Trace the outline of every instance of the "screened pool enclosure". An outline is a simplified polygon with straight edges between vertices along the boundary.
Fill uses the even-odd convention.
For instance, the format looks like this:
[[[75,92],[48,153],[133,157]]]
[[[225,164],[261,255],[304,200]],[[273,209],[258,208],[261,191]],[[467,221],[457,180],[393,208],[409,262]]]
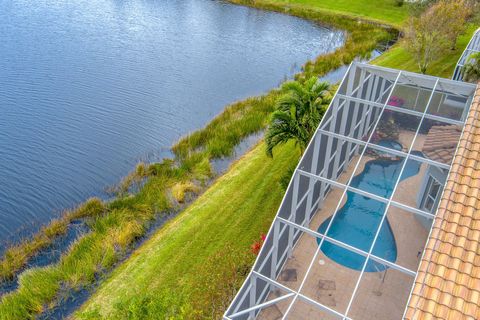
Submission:
[[[357,63],[353,63],[346,74],[321,123],[295,171],[281,205],[253,268],[239,292],[224,315],[225,319],[400,319],[403,314],[432,223],[474,93],[475,86],[471,84]]]
[[[453,80],[461,81],[462,79],[462,70],[463,66],[467,63],[468,58],[473,54],[480,52],[480,29],[478,29],[474,34],[468,44],[466,48],[460,58],[456,66],[453,76]]]

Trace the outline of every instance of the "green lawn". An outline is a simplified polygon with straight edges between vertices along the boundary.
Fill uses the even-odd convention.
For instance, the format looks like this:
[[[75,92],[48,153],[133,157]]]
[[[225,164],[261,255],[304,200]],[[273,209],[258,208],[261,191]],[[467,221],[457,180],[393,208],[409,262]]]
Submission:
[[[265,156],[265,146],[262,142],[235,164],[230,171],[220,178],[184,212],[165,226],[143,245],[104,282],[98,290],[77,315],[80,318],[96,319],[101,318],[119,319],[124,318],[147,317],[149,307],[158,311],[161,307],[151,307],[151,303],[162,304],[161,298],[166,289],[170,296],[182,296],[185,290],[205,285],[200,274],[210,256],[227,244],[232,244],[231,250],[225,255],[226,259],[248,251],[250,246],[261,234],[267,232],[283,195],[279,180],[287,169],[299,160],[299,153],[290,143],[276,151],[274,160]],[[154,295],[158,300],[149,301],[147,311],[143,308],[139,308],[134,297]],[[202,299],[197,295],[194,299]],[[250,263],[254,260],[252,255]]]
[[[320,0],[269,0],[269,2],[300,6],[309,9],[323,10],[339,14],[362,18],[392,25],[397,27],[401,26],[408,16],[408,7],[405,5],[400,7],[396,6],[394,0]]]
[[[456,49],[449,52],[440,59],[431,64],[431,65],[427,70],[427,74],[449,78],[451,78],[457,62],[478,26],[470,24],[464,34],[458,39]],[[419,72],[419,68],[413,57],[403,48],[402,43],[398,43],[388,51],[373,61],[372,64],[415,72]]]

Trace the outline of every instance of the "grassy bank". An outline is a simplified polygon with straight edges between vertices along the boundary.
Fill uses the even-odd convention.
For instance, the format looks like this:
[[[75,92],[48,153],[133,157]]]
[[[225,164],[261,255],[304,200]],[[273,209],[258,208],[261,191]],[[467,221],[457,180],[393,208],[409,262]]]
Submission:
[[[464,34],[461,35],[457,40],[456,49],[448,52],[440,59],[433,62],[427,70],[427,74],[439,76],[447,78],[451,78],[452,75],[458,60],[471,38],[473,34],[478,27],[477,25],[469,24]],[[373,61],[372,64],[415,72],[419,72],[419,68],[416,62],[409,52],[406,51],[401,41],[388,51]]]
[[[193,310],[201,317],[206,317],[214,311],[209,308],[211,290],[198,290],[198,289],[224,285],[216,281],[207,281],[209,273],[219,274],[228,273],[229,264],[220,260],[244,257],[234,263],[240,266],[245,263],[249,266],[253,261],[254,256],[248,254],[250,245],[267,230],[283,194],[279,181],[289,165],[298,161],[299,154],[292,144],[286,145],[277,152],[274,160],[265,156],[265,144],[261,143],[234,165],[229,172],[220,178],[202,195],[177,218],[170,222],[143,245],[126,263],[122,264],[102,286],[77,316],[82,319],[115,318],[145,318],[159,311],[158,319],[179,310]],[[170,296],[181,297],[170,309],[164,309],[165,302],[161,298],[166,290]],[[217,252],[221,253],[213,271],[208,261]],[[222,294],[222,290],[217,287],[216,294]],[[160,297],[150,301],[149,297]],[[136,300],[139,295],[145,299]],[[228,247],[228,252],[222,249]]]
[[[221,178],[187,209],[159,231],[140,248],[107,279],[74,317],[83,319],[114,318],[122,319],[161,318],[218,318],[240,285],[254,258],[249,252],[250,245],[259,238],[261,233],[266,232],[282,197],[282,191],[279,182],[287,171],[298,161],[298,154],[290,144],[281,148],[273,160],[265,156],[265,147],[263,142],[238,162],[225,176]],[[335,27],[348,30],[346,45],[333,53],[321,56],[306,64],[302,73],[297,78],[307,77],[313,74],[322,75],[352,61],[357,56],[365,56],[375,49],[379,42],[389,40],[392,36],[392,30],[381,28],[377,25],[328,12],[289,7],[287,13]],[[179,158],[184,158],[193,150],[205,150],[217,156],[223,154],[220,142],[213,147],[204,140],[228,141],[237,142],[235,133],[227,130],[216,131],[223,126],[223,121],[212,121],[212,132],[197,132],[187,137],[172,148]],[[256,1],[254,7],[281,12],[285,12],[285,7],[271,2]],[[238,4],[252,5],[248,2],[234,0]],[[241,116],[248,117],[248,113]]]
[[[268,4],[290,8],[297,9],[324,14],[333,14],[338,17],[344,16],[352,20],[361,19],[389,25],[400,28],[408,16],[408,9],[407,5],[397,6],[394,0],[323,0],[321,1],[313,0],[252,0],[249,3],[255,6]]]
[[[232,2],[244,4],[285,13],[292,14],[308,19],[321,22],[322,20],[316,19],[316,15],[323,15],[323,21],[327,21],[325,16],[332,16],[334,21],[340,17],[346,17],[351,21],[358,19],[376,22],[393,26],[400,30],[408,17],[409,13],[408,4],[398,7],[393,0],[360,0],[356,1],[348,0],[325,0],[321,1],[311,0],[257,0],[253,1],[245,0],[233,0]],[[461,35],[457,41],[456,49],[448,52],[441,58],[433,62],[427,71],[427,74],[450,78],[452,74],[459,57],[465,48],[474,32],[480,26],[469,23],[465,33]],[[419,72],[419,68],[413,57],[406,50],[401,40],[387,52],[383,54],[371,63],[371,64],[415,72]],[[363,42],[365,38],[361,31],[358,36],[351,32],[352,42],[356,44]],[[333,64],[336,57],[326,56],[321,59],[330,59]],[[317,69],[311,71],[314,73],[321,70]],[[339,57],[335,53],[331,55]]]

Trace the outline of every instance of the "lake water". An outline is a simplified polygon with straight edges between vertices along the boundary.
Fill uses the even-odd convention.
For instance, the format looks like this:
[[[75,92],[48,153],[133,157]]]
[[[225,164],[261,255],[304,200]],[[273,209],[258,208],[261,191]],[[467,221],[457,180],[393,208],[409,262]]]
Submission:
[[[297,18],[208,0],[97,0],[0,0],[0,241],[11,240],[33,231],[66,208],[71,207],[93,195],[105,196],[104,188],[117,182],[141,160],[154,161],[166,156],[173,142],[186,133],[203,126],[227,104],[239,99],[264,92],[296,72],[306,60],[339,47],[344,41],[343,32],[330,30]]]

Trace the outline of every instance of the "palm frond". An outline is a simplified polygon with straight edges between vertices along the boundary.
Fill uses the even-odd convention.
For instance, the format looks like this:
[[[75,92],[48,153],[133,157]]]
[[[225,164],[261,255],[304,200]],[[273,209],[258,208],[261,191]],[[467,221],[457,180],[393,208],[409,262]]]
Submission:
[[[276,101],[276,111],[272,114],[266,136],[266,152],[268,156],[272,157],[274,148],[289,141],[293,140],[300,149],[302,153],[306,148],[320,121],[325,113],[326,107],[331,100],[330,85],[326,82],[319,82],[316,77],[311,77],[302,83],[297,81],[290,81],[283,84],[282,89],[285,93]]]

